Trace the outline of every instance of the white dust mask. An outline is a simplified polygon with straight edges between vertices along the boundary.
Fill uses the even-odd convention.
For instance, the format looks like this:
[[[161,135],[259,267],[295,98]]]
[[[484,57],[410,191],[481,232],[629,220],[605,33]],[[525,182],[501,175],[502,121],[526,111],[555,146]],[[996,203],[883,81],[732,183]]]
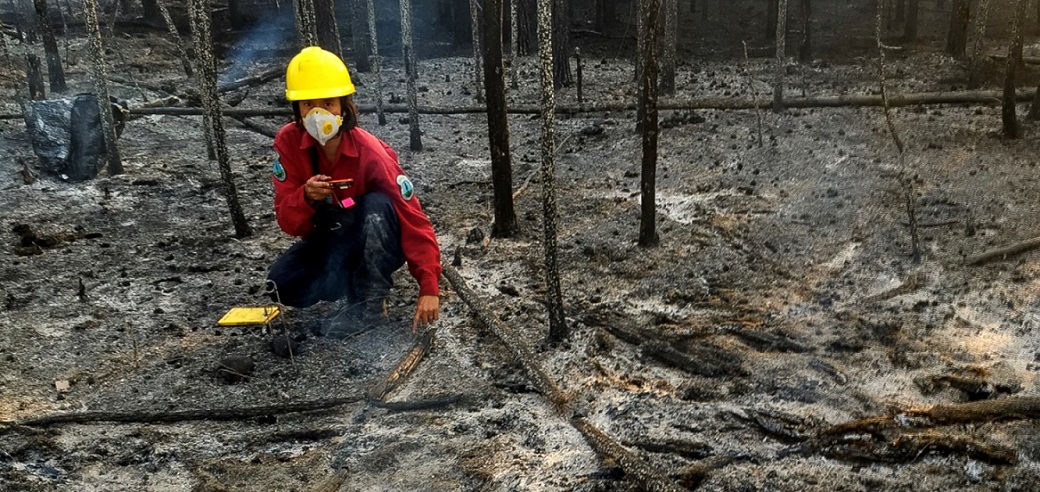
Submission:
[[[331,113],[325,109],[319,108],[312,108],[303,119],[304,127],[309,134],[322,145],[324,145],[338,134],[342,124],[342,117]]]

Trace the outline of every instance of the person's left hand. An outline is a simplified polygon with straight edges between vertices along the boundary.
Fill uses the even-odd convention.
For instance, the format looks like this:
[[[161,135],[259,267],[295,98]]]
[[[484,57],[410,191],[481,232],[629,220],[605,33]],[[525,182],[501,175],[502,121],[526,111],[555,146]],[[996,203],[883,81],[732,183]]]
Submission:
[[[439,297],[435,295],[425,295],[419,297],[412,327],[413,332],[417,332],[420,325],[428,325],[439,318]]]

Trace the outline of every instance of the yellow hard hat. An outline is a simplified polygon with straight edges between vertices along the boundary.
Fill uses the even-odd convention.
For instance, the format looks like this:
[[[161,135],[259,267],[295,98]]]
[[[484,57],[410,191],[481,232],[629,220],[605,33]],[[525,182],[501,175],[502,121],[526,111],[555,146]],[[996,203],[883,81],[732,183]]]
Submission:
[[[317,46],[313,46],[305,48],[289,62],[286,74],[286,99],[292,101],[311,100],[346,96],[354,93],[355,89],[346,66],[338,56]]]

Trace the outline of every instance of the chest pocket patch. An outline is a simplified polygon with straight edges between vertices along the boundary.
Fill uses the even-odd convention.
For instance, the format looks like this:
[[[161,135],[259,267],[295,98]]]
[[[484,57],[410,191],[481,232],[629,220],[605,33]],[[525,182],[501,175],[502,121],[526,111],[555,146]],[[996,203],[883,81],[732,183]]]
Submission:
[[[286,177],[286,172],[280,161],[280,158],[276,158],[274,162],[272,172],[275,179],[279,181],[285,181]]]
[[[397,175],[396,182],[399,186],[401,195],[404,200],[408,201],[412,199],[414,195],[414,187],[410,180],[406,176],[402,175]]]

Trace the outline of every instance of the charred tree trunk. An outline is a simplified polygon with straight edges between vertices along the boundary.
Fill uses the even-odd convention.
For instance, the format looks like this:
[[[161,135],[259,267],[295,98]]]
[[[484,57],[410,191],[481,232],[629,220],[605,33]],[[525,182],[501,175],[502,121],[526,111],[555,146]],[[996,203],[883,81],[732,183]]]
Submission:
[[[643,25],[639,42],[640,57],[642,65],[640,85],[640,96],[644,108],[642,126],[642,161],[640,190],[641,194],[641,212],[638,244],[643,247],[657,246],[659,240],[656,230],[656,174],[658,131],[657,86],[658,69],[656,55],[659,22],[660,0],[645,0],[640,2],[640,16]]]
[[[906,18],[904,28],[903,40],[906,42],[916,41],[918,32],[918,23],[920,8],[920,0],[907,0],[908,4],[907,5]]]
[[[35,10],[40,30],[42,34],[48,69],[48,76],[51,93],[64,93],[67,89],[64,71],[55,36],[50,21],[46,0],[33,0]]]
[[[244,10],[242,4],[242,0],[228,0],[228,13],[230,26],[235,29],[243,27],[247,22]],[[280,9],[280,4],[276,1],[276,9]]]
[[[895,23],[904,23],[906,19],[906,6],[907,0],[896,0],[894,19]]]
[[[37,55],[30,53],[25,54],[26,62],[26,75],[29,100],[46,100],[46,92],[40,59]]]
[[[552,31],[554,87],[556,89],[572,83],[572,78],[569,61],[570,45],[570,23],[569,6],[570,0],[553,0],[552,22],[554,27]]]
[[[375,20],[374,3],[370,0],[351,0],[351,26],[354,55],[353,65],[358,72],[368,72],[373,70],[372,59],[377,50],[373,36]]]
[[[784,111],[783,98],[786,54],[785,53],[786,29],[787,7],[788,0],[779,0],[779,3],[776,28],[776,53],[777,69],[774,90],[773,110],[778,113]]]
[[[552,15],[554,0],[538,0],[538,33],[541,82],[542,116],[542,169],[544,245],[548,302],[549,327],[547,339],[553,345],[568,338],[568,330],[564,316],[557,259],[557,238],[556,223],[558,216],[555,198],[555,72],[556,49]]]
[[[160,14],[155,0],[142,0],[142,15],[145,21],[153,22],[160,20]],[[229,0],[229,11],[231,7],[231,4],[235,3],[235,0]]]
[[[1012,27],[1012,39],[1009,45],[1006,67],[1002,112],[1003,134],[1006,138],[1019,138],[1015,93],[1017,64],[1014,54],[1022,50],[1023,40],[1022,25],[1026,12],[1028,0],[1017,0]]]
[[[980,84],[978,70],[979,64],[982,58],[982,47],[986,32],[986,25],[988,16],[989,4],[989,0],[979,0],[975,20],[973,42],[973,46],[968,69],[969,76],[968,87],[972,89],[978,88]]]
[[[964,57],[966,48],[970,6],[970,0],[953,0],[950,22],[947,39],[946,49],[947,53],[955,57]]]
[[[336,17],[335,4],[335,0],[313,0],[316,13],[316,22],[317,38],[320,46],[324,49],[334,53],[342,59],[343,57],[343,51],[340,34]]]
[[[33,21],[33,16],[29,14],[31,8],[21,0],[16,4],[12,1],[11,5],[16,15],[15,20],[19,36],[23,41],[29,44],[35,44],[37,41],[37,35],[36,22]]]
[[[107,85],[107,70],[104,57],[100,26],[97,13],[98,9],[96,0],[84,0],[84,13],[88,30],[89,41],[88,42],[92,59],[92,68],[95,91],[99,106],[105,141],[109,175],[114,176],[123,173],[120,153],[116,141],[115,121],[112,113],[111,102]]]
[[[183,68],[187,77],[193,77],[193,71],[190,60],[183,46],[179,33],[165,4],[165,0],[155,0],[156,4],[158,8],[170,35],[171,40],[175,45],[182,62]]]
[[[314,7],[314,0],[294,0],[294,4],[295,22],[298,35],[298,42],[301,47],[315,46],[318,44],[316,30],[316,15]],[[198,49],[197,41],[196,43],[196,49]]]
[[[484,71],[483,69],[482,54],[483,50],[479,26],[481,25],[480,4],[480,0],[469,0],[471,21],[472,40],[472,44],[474,56],[474,70],[473,74],[474,78],[475,94],[475,98],[478,103],[484,102],[484,95],[483,90],[484,82],[482,79]]]
[[[212,44],[211,21],[208,0],[189,0],[189,20],[194,41],[197,62],[198,84],[210,124],[221,177],[223,194],[227,203],[237,238],[249,237],[252,232],[247,222],[238,199],[237,192],[230,166],[230,160],[226,143],[225,133],[217,88],[217,76]]]
[[[416,62],[412,42],[411,7],[411,0],[400,0],[402,30],[402,44],[409,110],[410,146],[411,151],[422,151],[422,144],[419,123],[416,82],[417,72]]]
[[[512,237],[516,231],[516,222],[513,204],[512,175],[506,99],[503,55],[502,28],[503,9],[502,0],[482,0],[483,30],[485,46],[483,63],[487,100],[487,113],[494,195],[494,214],[495,218],[492,235],[496,237]]]
[[[678,24],[678,0],[663,0],[664,22],[664,36],[661,68],[660,77],[660,94],[668,96],[673,95],[675,91],[677,38]]]
[[[9,65],[11,63],[10,48],[7,41],[7,37],[0,33],[0,49],[2,49],[5,62]],[[5,24],[0,19],[0,31],[4,30]]]
[[[386,125],[386,118],[383,106],[383,84],[381,72],[381,60],[378,50],[378,39],[375,18],[374,0],[366,0],[367,20],[367,28],[369,36],[369,44],[372,50],[371,61],[371,67],[375,77],[376,101],[376,110],[379,125]]]
[[[803,34],[799,49],[799,60],[804,63],[811,61],[812,57],[812,0],[801,0],[801,13],[803,29]]]
[[[518,13],[517,0],[509,0],[510,10],[510,59],[511,63],[510,78],[510,88],[516,90],[519,86],[519,76],[520,66],[518,42],[518,25]]]
[[[536,0],[515,0],[517,3],[517,48],[519,56],[527,56],[533,54],[537,54],[537,35],[538,9]]]
[[[766,0],[767,4],[766,19],[765,28],[767,40],[776,40],[776,33],[775,26],[776,28],[778,18],[779,0]],[[701,6],[706,11],[706,0],[704,5]]]

